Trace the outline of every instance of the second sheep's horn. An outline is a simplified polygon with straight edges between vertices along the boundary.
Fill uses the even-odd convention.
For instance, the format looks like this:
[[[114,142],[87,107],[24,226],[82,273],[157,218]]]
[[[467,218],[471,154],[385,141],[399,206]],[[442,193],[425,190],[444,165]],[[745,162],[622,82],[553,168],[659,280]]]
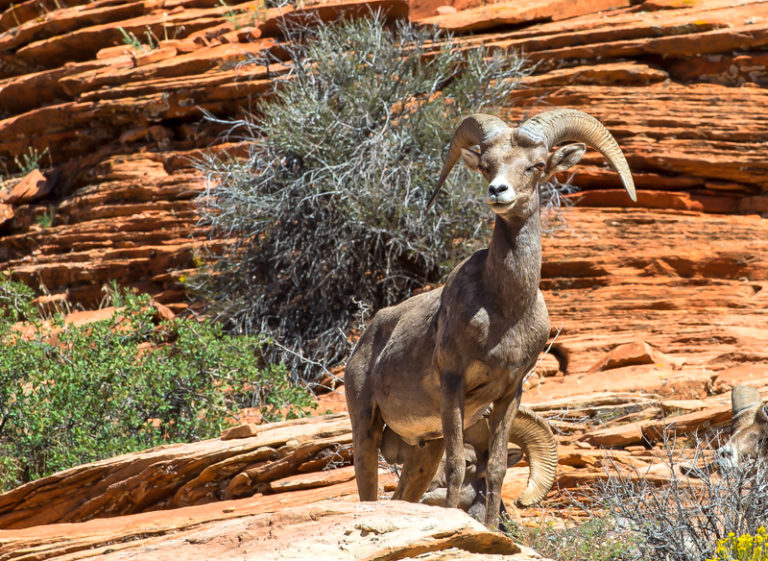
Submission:
[[[431,195],[425,210],[430,208],[448,176],[461,155],[461,149],[481,144],[487,139],[499,132],[509,127],[502,119],[495,116],[477,113],[469,116],[462,120],[453,135],[438,182]]]

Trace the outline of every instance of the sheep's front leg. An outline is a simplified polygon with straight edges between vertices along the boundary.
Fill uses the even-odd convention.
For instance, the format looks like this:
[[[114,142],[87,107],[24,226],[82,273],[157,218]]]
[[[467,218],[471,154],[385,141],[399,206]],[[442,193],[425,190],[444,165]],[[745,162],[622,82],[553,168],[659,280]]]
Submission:
[[[510,432],[513,420],[518,410],[521,398],[521,389],[511,395],[494,402],[489,421],[490,434],[488,463],[486,472],[487,494],[485,518],[485,525],[490,529],[498,529],[502,487],[507,468],[507,452]]]
[[[453,509],[458,506],[466,469],[464,453],[463,436],[465,389],[463,377],[459,374],[450,373],[441,375],[441,404],[442,426],[444,436],[446,456],[445,470],[447,486],[446,506]]]

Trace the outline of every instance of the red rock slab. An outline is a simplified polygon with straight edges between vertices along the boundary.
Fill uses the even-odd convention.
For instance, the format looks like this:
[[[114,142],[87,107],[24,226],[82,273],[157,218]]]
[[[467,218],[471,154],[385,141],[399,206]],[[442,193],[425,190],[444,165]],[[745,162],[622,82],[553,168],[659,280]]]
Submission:
[[[559,490],[572,489],[593,486],[598,482],[607,480],[616,476],[615,474],[610,474],[603,472],[588,472],[570,471],[557,476],[555,483],[555,488]],[[634,471],[628,471],[621,475],[629,482],[644,482],[659,486],[670,482],[671,475],[654,473],[645,473]]]
[[[635,444],[651,444],[663,441],[667,435],[688,435],[694,433],[702,434],[715,429],[724,428],[731,418],[731,411],[730,404],[723,404],[700,411],[649,421],[644,421],[630,424],[591,431],[581,437],[580,440],[595,446],[606,448],[619,448]]]
[[[124,2],[118,5],[106,2],[93,2],[83,5],[56,10],[50,16],[31,19],[21,25],[15,26],[14,33],[6,35],[0,39],[0,51],[11,51],[43,37],[50,37],[75,31],[79,28],[87,28],[117,21],[124,21],[141,16],[144,12],[145,1],[140,1]]]
[[[756,214],[760,215],[764,218],[768,217],[768,196],[764,195],[759,195],[761,196],[745,197],[739,201],[739,212],[746,214]]]
[[[275,493],[290,492],[298,490],[329,486],[335,484],[353,480],[355,478],[354,469],[354,465],[341,468],[303,474],[299,474],[287,477],[270,482],[268,486],[269,491]]]
[[[3,0],[0,4],[0,10],[4,10],[0,16],[0,30],[5,31],[15,28],[30,20],[47,16],[52,11],[56,9],[55,2],[49,0],[45,2],[34,0],[28,0],[16,3],[9,0]],[[69,0],[66,5],[71,6],[89,3],[94,4],[97,2],[89,2],[86,0]]]
[[[691,86],[670,83],[633,88],[617,88],[609,86],[563,86],[553,91],[537,88],[512,92],[510,102],[514,104],[506,113],[507,120],[512,123],[545,109],[567,107],[586,111],[602,121],[612,131],[629,160],[632,169],[639,172],[650,171],[752,186],[762,191],[768,183],[768,165],[758,161],[760,139],[768,135],[768,125],[757,116],[768,101],[764,89],[731,87],[703,84]],[[699,203],[692,197],[692,204],[717,204],[720,211],[738,208],[738,201],[731,202],[703,197]],[[588,152],[583,163],[605,165],[598,156]],[[741,110],[735,114],[727,108],[739,105]],[[542,95],[547,99],[547,106],[541,106]],[[617,201],[613,204],[627,206],[628,202]],[[732,115],[733,120],[723,118],[724,113]],[[641,194],[650,201],[654,195]],[[682,200],[676,206],[684,207]]]
[[[599,190],[595,189],[566,196],[576,205],[616,207],[639,207],[665,209],[675,209],[727,214],[734,214],[739,210],[740,198],[735,196],[721,196],[703,195],[681,192],[647,191],[637,190],[637,201],[627,201],[627,194],[622,190]]]
[[[549,87],[577,84],[600,85],[620,85],[624,87],[630,86],[647,85],[668,80],[669,76],[666,71],[636,62],[616,62],[614,63],[585,65],[551,70],[545,73],[526,76],[521,79],[521,84],[526,88]]]
[[[482,0],[409,0],[409,16],[411,20],[416,20],[445,13],[454,13],[460,10],[464,10],[478,6],[482,4]]]
[[[295,474],[299,466],[312,457],[313,452],[348,444],[352,437],[347,414],[321,418],[309,418],[262,426],[257,436],[232,440],[215,439],[194,443],[163,446],[138,453],[120,456],[69,469],[31,482],[0,495],[0,528],[17,528],[57,522],[71,522],[193,504],[215,500],[235,477],[247,475],[249,481],[262,486],[273,480]],[[246,485],[252,495],[255,487]]]
[[[3,203],[0,203],[0,227],[6,224],[9,222],[15,217],[15,213],[12,205]]]
[[[556,342],[568,352],[569,361],[566,379],[586,372],[616,345],[642,339],[666,354],[688,360],[683,370],[694,376],[697,367],[704,387],[718,370],[746,363],[764,362],[768,345],[768,328],[763,318],[768,295],[765,273],[768,268],[768,222],[755,216],[732,216],[636,209],[596,209],[580,208],[565,211],[562,216],[565,224],[544,237],[542,283],[553,328],[562,329]],[[544,385],[530,390],[528,400],[537,401],[557,397],[557,381],[548,379]],[[572,271],[572,263],[590,262],[584,272]],[[612,378],[606,378],[600,392],[614,387]],[[580,392],[578,386],[570,385],[564,397]],[[617,377],[616,383],[624,385],[623,378]],[[590,392],[599,389],[587,383]]]
[[[642,427],[643,434],[649,442],[659,442],[664,440],[665,433],[686,435],[697,432],[703,433],[711,430],[724,428],[731,421],[731,407],[729,403],[721,406],[655,421],[649,422]]]
[[[89,523],[36,528],[42,534],[4,533],[0,536],[10,561],[38,551],[48,559],[116,559],[131,555],[153,560],[176,559],[230,559],[233,554],[262,559],[388,559],[392,561],[449,550],[457,558],[488,560],[504,555],[520,561],[539,557],[499,534],[491,532],[459,510],[400,502],[357,503],[326,501],[307,506],[284,508],[279,511],[260,514],[254,512],[232,513],[225,515],[189,510],[186,519],[170,521],[165,513],[152,513],[155,522],[148,516],[142,521],[132,517],[116,520],[112,527]],[[231,506],[216,505],[218,511],[247,507],[243,503]]]
[[[130,67],[134,64],[129,56],[122,56],[105,61],[101,60],[82,62],[47,70],[6,78],[0,80],[0,104],[10,113],[17,114],[69,97],[69,93],[62,86],[61,81],[73,74],[106,67],[110,73],[116,71],[121,67]]]
[[[754,363],[744,364],[728,368],[720,372],[713,381],[713,391],[720,393],[730,392],[734,386],[741,385],[748,385],[760,388],[768,385],[768,363],[765,362],[761,363]]]
[[[145,33],[149,32],[157,40],[167,36],[182,38],[199,30],[226,22],[224,15],[228,8],[220,5],[210,8],[188,8],[175,13],[144,13],[145,2],[135,2],[128,5],[113,7],[99,7],[93,10],[96,17],[109,19],[109,23],[92,23],[84,17],[84,13],[75,13],[68,19],[62,14],[48,21],[36,22],[23,26],[23,32],[0,39],[0,51],[16,49],[14,55],[17,66],[21,64],[34,65],[50,68],[72,61],[79,61],[94,57],[103,48],[118,45],[124,42],[123,32],[135,35],[138,40],[148,44]],[[242,3],[239,9],[246,9],[250,5],[261,5],[257,2]],[[133,11],[126,17],[116,11],[129,9]]]
[[[252,43],[217,45],[199,48],[193,52],[185,53],[144,66],[126,65],[121,68],[105,67],[87,68],[80,72],[73,71],[61,80],[61,86],[73,99],[81,96],[86,92],[95,91],[108,86],[110,90],[116,87],[134,85],[164,78],[183,77],[188,80],[205,78],[204,74],[219,69],[224,65],[244,63],[250,57],[257,58],[276,44],[273,39],[264,39]],[[232,77],[256,79],[266,76],[266,68],[256,68],[251,66],[229,71]],[[281,65],[275,65],[269,72],[281,73]]]
[[[532,402],[566,397],[570,395],[587,395],[594,392],[606,391],[623,392],[653,392],[663,396],[693,398],[706,396],[710,375],[702,375],[699,369],[675,371],[668,367],[659,367],[655,365],[635,365],[582,375],[568,375],[562,378],[549,378],[527,391],[528,399]]]
[[[268,18],[260,25],[262,36],[274,36],[280,34],[285,24],[313,24],[318,21],[326,23],[343,18],[351,18],[362,17],[378,11],[387,18],[398,19],[406,17],[409,9],[408,2],[404,0],[340,0],[318,3],[305,8],[294,8],[290,6],[271,11]]]
[[[768,80],[768,54],[760,52],[734,55],[726,54],[692,57],[671,63],[667,68],[670,74],[676,79],[691,82],[695,81],[716,83],[724,85],[739,86],[750,83],[764,85]]]
[[[22,178],[7,195],[0,194],[0,203],[12,204],[17,205],[29,203],[45,197],[52,190],[53,182],[47,179],[37,167]]]
[[[599,362],[590,369],[590,373],[628,366],[642,364],[654,364],[662,366],[671,366],[673,367],[681,365],[680,359],[674,359],[662,353],[644,341],[634,341],[634,342],[618,345],[613,349]]]
[[[622,448],[630,445],[641,444],[645,442],[641,423],[632,423],[627,425],[606,428],[591,431],[581,437],[580,440],[596,447],[603,448]]]
[[[764,22],[750,23],[754,14],[765,8],[761,1],[747,1],[738,2],[703,1],[699,6],[665,13],[643,12],[641,7],[593,14],[489,36],[478,36],[475,41],[506,48],[522,50],[537,60],[565,58],[593,59],[632,56],[669,49],[666,54],[698,56],[705,52],[724,52],[733,50],[732,45],[740,41],[749,43],[763,40],[752,34],[764,28]],[[707,37],[712,41],[707,46]]]
[[[564,0],[527,0],[519,2],[512,2],[491,4],[467,9],[460,12],[440,15],[418,19],[418,23],[425,25],[435,25],[443,29],[456,33],[475,32],[497,27],[515,25],[543,20],[565,19],[609,9],[621,8],[629,6],[629,0],[594,0],[575,2]]]

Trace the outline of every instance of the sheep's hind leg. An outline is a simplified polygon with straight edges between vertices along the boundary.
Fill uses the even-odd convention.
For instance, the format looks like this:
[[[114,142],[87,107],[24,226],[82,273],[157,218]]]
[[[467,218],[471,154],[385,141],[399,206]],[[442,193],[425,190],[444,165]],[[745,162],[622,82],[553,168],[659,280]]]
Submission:
[[[399,482],[392,497],[393,500],[403,500],[411,502],[416,502],[420,500],[433,480],[443,454],[443,439],[427,440],[421,445],[409,447],[407,458],[403,465]]]
[[[378,454],[384,427],[383,421],[377,407],[373,406],[361,412],[350,411],[350,416],[353,420],[353,448],[354,468],[359,497],[361,501],[374,501],[378,499]]]
[[[446,507],[451,508],[458,507],[466,470],[463,435],[465,389],[463,377],[458,374],[445,373],[441,375],[441,406],[442,426],[445,443],[446,460],[445,469],[447,488]]]

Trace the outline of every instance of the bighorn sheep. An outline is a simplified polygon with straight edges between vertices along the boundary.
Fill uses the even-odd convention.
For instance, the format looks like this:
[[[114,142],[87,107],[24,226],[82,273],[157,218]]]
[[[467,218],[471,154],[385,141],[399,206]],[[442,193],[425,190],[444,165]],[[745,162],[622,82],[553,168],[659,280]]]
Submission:
[[[542,499],[554,483],[557,461],[557,442],[547,422],[534,412],[521,405],[511,427],[510,442],[520,447],[508,453],[507,466],[515,465],[524,454],[528,458],[529,474],[527,487],[516,500],[517,505],[523,507],[532,505]],[[465,478],[462,485],[458,507],[481,521],[485,521],[486,491],[485,471],[487,467],[490,430],[488,423],[489,409],[482,419],[464,431],[464,442],[466,465]],[[392,464],[402,464],[407,460],[408,446],[400,437],[389,428],[385,428],[382,438],[381,451],[385,460]],[[443,457],[436,474],[420,502],[427,504],[444,506],[446,502],[447,481],[445,471],[445,457]],[[507,511],[502,501],[500,505],[500,514]]]
[[[733,468],[755,459],[768,459],[768,404],[763,404],[758,390],[753,387],[740,385],[734,387],[731,394],[732,406],[732,417],[730,438],[725,444],[717,450],[717,460],[719,465],[726,468]]]
[[[488,421],[489,434],[485,523],[489,528],[498,526],[502,484],[507,465],[507,442],[520,402],[523,376],[532,369],[549,335],[549,316],[539,287],[541,263],[541,239],[539,186],[555,174],[576,164],[589,145],[599,151],[617,170],[630,197],[635,200],[634,186],[627,162],[610,133],[595,118],[576,110],[555,110],[536,115],[515,129],[493,115],[475,114],[464,119],[454,133],[439,180],[429,202],[429,208],[460,156],[471,169],[479,171],[489,183],[486,201],[496,216],[490,247],[472,254],[452,271],[443,287],[413,297],[398,305],[379,310],[360,339],[348,363],[345,378],[347,402],[353,430],[354,464],[360,500],[377,500],[377,458],[385,424],[410,446],[393,498],[415,502],[421,498],[435,474],[445,446],[448,507],[457,507],[465,474],[463,430],[475,424],[492,403]],[[551,148],[564,141],[579,142],[561,147],[548,156]],[[479,152],[468,149],[479,144]]]

